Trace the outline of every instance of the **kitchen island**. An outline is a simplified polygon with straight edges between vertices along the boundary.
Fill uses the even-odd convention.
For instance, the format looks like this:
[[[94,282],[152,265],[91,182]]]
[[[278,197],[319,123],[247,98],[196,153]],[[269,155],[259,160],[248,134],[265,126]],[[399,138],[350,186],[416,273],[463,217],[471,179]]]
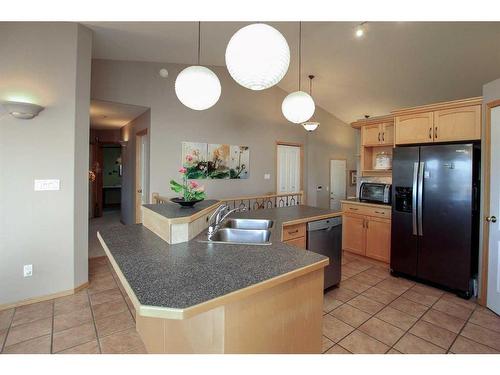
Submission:
[[[300,249],[281,242],[282,225],[289,223],[313,221],[321,218],[337,216],[341,213],[305,206],[286,207],[237,213],[232,216],[242,217],[265,218],[274,220],[271,238],[272,244],[267,246],[236,244],[205,243],[198,240],[206,238],[206,230],[187,242],[170,244],[142,225],[117,226],[98,233],[99,238],[119,278],[136,309],[136,327],[150,353],[319,353],[321,349],[321,337],[323,289],[323,269],[328,263],[328,259],[318,254]]]

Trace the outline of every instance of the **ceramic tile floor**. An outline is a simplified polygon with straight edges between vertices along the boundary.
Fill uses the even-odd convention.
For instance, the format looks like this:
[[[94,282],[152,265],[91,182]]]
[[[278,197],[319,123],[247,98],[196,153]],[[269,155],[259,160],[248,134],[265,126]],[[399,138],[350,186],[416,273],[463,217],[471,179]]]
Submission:
[[[342,264],[342,280],[339,286],[326,292],[324,302],[323,331],[323,352],[328,354],[373,353],[386,353],[390,354],[407,353],[454,353],[458,354],[473,353],[500,353],[500,317],[489,310],[478,305],[472,300],[467,301],[459,298],[452,294],[401,278],[392,277],[386,265],[344,252]]]
[[[345,253],[343,259],[343,275],[341,285],[325,293],[323,323],[323,352],[330,354],[353,353],[500,353],[500,317],[471,301],[465,301],[448,293],[400,278],[391,277],[386,265]],[[146,353],[145,348],[135,329],[134,310],[106,259],[102,257],[89,260],[89,288],[74,295],[0,311],[0,352],[5,353]]]
[[[134,310],[130,301],[127,297],[105,257],[89,259],[89,288],[70,296],[23,306],[13,309],[0,311],[0,352],[5,353],[66,353],[70,354],[127,353],[146,353],[143,343],[135,329]]]

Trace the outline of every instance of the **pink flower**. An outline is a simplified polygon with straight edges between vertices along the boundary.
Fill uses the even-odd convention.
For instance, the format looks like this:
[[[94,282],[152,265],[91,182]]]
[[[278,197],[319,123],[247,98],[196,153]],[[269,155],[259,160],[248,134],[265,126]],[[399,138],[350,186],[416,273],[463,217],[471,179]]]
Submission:
[[[198,183],[194,181],[190,181],[190,187],[194,189],[199,187],[199,184]]]
[[[194,159],[193,158],[192,155],[188,154],[187,156],[186,154],[186,160],[190,162]]]
[[[179,170],[180,173],[185,174],[187,171],[188,170],[184,167],[181,167]]]

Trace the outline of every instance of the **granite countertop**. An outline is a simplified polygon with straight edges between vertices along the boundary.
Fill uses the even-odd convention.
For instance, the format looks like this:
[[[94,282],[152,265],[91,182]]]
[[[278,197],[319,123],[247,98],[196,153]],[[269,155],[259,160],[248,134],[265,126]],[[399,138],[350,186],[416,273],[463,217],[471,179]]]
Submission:
[[[194,215],[218,203],[218,200],[204,200],[191,207],[183,207],[176,203],[168,202],[161,204],[146,204],[142,206],[145,207],[167,218],[172,219],[189,217]]]
[[[141,305],[170,309],[185,309],[226,295],[299,269],[321,263],[320,267],[325,266],[326,257],[288,245],[280,241],[282,228],[282,223],[293,223],[298,220],[303,222],[311,218],[340,215],[340,212],[305,206],[286,207],[235,213],[233,217],[264,218],[274,220],[272,242],[269,246],[223,244],[198,242],[198,238],[206,238],[206,232],[202,232],[198,237],[188,242],[177,244],[169,244],[142,225],[115,226],[98,232],[109,251]]]

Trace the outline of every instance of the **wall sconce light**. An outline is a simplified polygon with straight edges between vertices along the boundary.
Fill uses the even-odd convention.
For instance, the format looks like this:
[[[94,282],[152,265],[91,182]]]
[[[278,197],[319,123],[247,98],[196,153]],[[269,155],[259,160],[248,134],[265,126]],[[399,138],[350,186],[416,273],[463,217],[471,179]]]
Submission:
[[[9,114],[18,119],[31,119],[38,115],[44,108],[44,107],[34,104],[30,103],[7,101],[3,101],[1,104]]]
[[[120,147],[127,147],[128,141],[122,140],[120,142],[119,140],[119,144],[122,146]]]

